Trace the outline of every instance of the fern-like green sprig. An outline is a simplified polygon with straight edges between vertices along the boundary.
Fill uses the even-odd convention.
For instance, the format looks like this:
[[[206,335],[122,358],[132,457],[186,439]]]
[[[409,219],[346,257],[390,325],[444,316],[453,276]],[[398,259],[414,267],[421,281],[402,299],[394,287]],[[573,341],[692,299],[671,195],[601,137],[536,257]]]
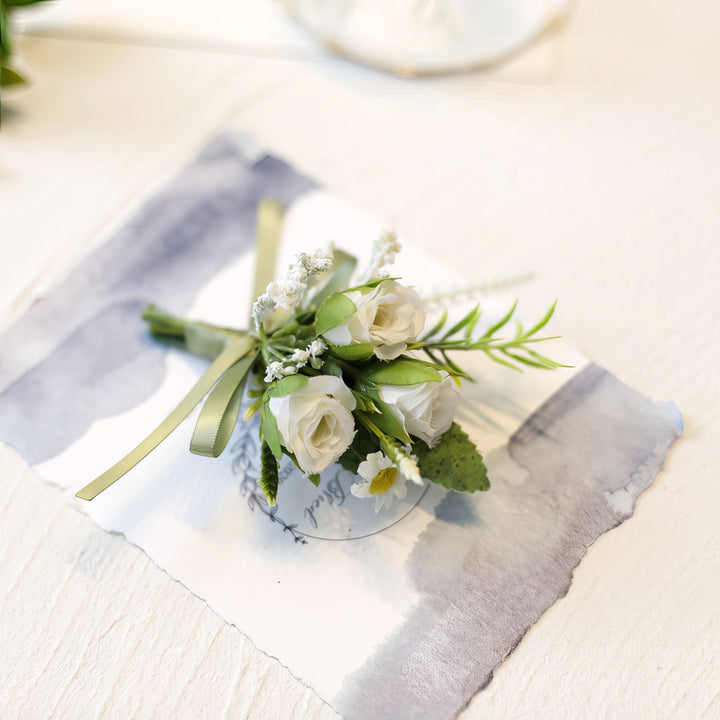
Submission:
[[[478,350],[483,352],[493,361],[520,372],[523,365],[543,369],[555,369],[561,367],[569,367],[553,360],[532,349],[530,345],[554,339],[560,336],[541,336],[540,331],[548,324],[554,313],[556,306],[556,301],[541,319],[528,329],[524,329],[521,322],[517,320],[514,335],[509,339],[497,336],[502,330],[506,329],[515,315],[517,300],[504,316],[486,329],[479,338],[472,337],[481,315],[479,304],[441,335],[447,321],[447,312],[439,320],[418,342],[408,348],[423,350],[434,363],[443,363],[457,373],[468,375],[448,356],[448,352]]]

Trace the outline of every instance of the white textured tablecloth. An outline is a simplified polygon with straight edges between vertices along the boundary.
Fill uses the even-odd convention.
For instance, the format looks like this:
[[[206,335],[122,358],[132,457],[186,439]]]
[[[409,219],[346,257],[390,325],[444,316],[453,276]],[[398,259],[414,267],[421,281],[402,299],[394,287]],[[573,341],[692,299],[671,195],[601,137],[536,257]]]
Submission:
[[[653,3],[581,2],[564,33],[497,72],[418,82],[394,79],[322,56],[288,26],[274,3],[215,4],[219,14],[165,10],[172,19],[159,31],[159,10],[145,23],[140,3],[104,3],[102,11],[87,2],[67,0],[37,15],[17,51],[34,86],[2,97],[6,110],[0,141],[0,303],[5,324],[104,235],[144,192],[180,163],[212,131],[229,123],[251,134],[356,203],[389,218],[433,254],[442,240],[444,261],[490,277],[531,269],[537,280],[521,290],[524,297],[553,293],[561,299],[556,326],[602,365],[651,398],[675,400],[686,421],[685,437],[671,452],[665,470],[638,502],[634,518],[597,541],[577,570],[570,594],[548,611],[462,717],[714,718],[720,713],[720,667],[716,610],[720,602],[720,559],[717,540],[720,331],[718,327],[720,111],[716,75],[720,54],[715,35],[720,8],[708,0],[689,8],[678,0]],[[10,717],[175,717],[332,718],[333,711],[120,537],[104,534],[33,476],[12,451],[0,451],[0,715]]]

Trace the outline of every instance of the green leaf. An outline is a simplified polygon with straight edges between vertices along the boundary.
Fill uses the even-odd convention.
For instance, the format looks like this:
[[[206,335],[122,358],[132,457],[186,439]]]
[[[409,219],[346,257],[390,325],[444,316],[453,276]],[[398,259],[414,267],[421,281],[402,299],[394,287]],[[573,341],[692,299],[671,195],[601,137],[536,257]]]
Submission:
[[[427,382],[436,382],[442,379],[439,371],[427,363],[411,358],[401,358],[384,363],[378,367],[364,374],[364,378],[378,384],[401,385],[409,385]]]
[[[373,345],[370,343],[358,343],[344,346],[340,346],[328,343],[330,351],[336,356],[344,360],[352,362],[363,362],[369,360],[373,355]]]
[[[475,381],[471,376],[460,368],[455,362],[450,359],[445,351],[442,352],[443,357],[452,375],[462,377],[474,383]]]
[[[8,7],[19,7],[28,6],[45,2],[50,0],[4,0],[4,4]]]
[[[483,312],[480,309],[480,305],[478,304],[475,309],[473,318],[471,320],[466,326],[464,335],[466,340],[470,340],[474,330]]]
[[[448,330],[442,338],[446,339],[472,323],[473,327],[479,316],[479,305],[476,305],[470,312]]]
[[[357,311],[353,302],[343,293],[335,292],[326,298],[318,309],[315,322],[316,326],[316,332],[320,335],[329,330],[342,324]]]
[[[267,442],[263,442],[261,449],[261,474],[258,483],[271,506],[276,504],[277,493],[279,484],[278,466],[276,458],[273,453]]]
[[[493,336],[496,332],[507,324],[512,317],[517,307],[518,301],[516,300],[508,312],[497,322],[486,330],[483,336],[483,339],[489,338]]]
[[[261,410],[261,432],[263,440],[268,444],[275,458],[279,461],[282,455],[282,443],[281,436],[278,429],[276,420],[269,408],[267,400],[263,402]]]
[[[322,374],[329,375],[333,375],[342,379],[343,375],[342,370],[339,364],[330,357],[328,355],[327,359],[323,358],[324,359],[324,363],[322,367]]]
[[[308,379],[307,375],[297,374],[293,374],[282,378],[273,383],[269,386],[267,391],[269,396],[275,398],[283,397],[288,395],[303,387],[307,383]]]
[[[374,424],[384,433],[394,438],[400,442],[405,443],[412,444],[412,440],[405,429],[401,421],[396,418],[390,411],[387,405],[383,403],[378,405],[378,409],[380,409],[380,414],[372,414],[371,417]]]
[[[531,328],[525,332],[524,337],[530,337],[534,335],[546,325],[552,317],[555,311],[557,304],[557,299],[549,309],[543,318],[535,325]]]
[[[0,60],[4,60],[12,55],[12,47],[10,35],[10,29],[6,7],[4,3],[0,0]]]
[[[358,290],[362,293],[365,294],[371,290],[376,288],[382,283],[388,281],[396,281],[402,279],[398,277],[381,277],[374,280],[355,286],[346,289],[344,292],[350,292]]]
[[[356,434],[351,445],[340,457],[337,462],[346,470],[356,474],[357,470],[359,464],[366,459],[367,455],[379,451],[379,445],[377,437],[371,433],[364,425],[358,423]]]
[[[430,448],[422,441],[417,441],[413,447],[413,453],[418,456],[418,462],[422,476],[449,489],[461,492],[487,491],[490,486],[485,465],[482,456],[468,436],[459,425],[453,423],[448,431],[444,433],[436,447]]]
[[[314,474],[309,474],[307,477],[316,487],[319,486],[321,477],[319,473],[312,473]]]
[[[404,427],[403,423],[392,412],[387,404],[380,398],[379,393],[376,388],[364,388],[365,392],[372,400],[376,408],[376,412],[368,414],[361,411],[356,411],[357,415],[363,417],[368,420],[380,430],[404,443],[412,443],[411,439]]]
[[[356,401],[356,406],[358,411],[373,413],[379,412],[373,400],[366,394],[350,389]]]
[[[439,361],[427,347],[422,348],[431,359],[430,361],[422,360],[418,358],[410,358],[416,362],[419,362],[428,366],[447,373],[451,375],[466,378],[472,381],[472,378],[464,371],[447,357],[446,353],[442,350],[440,351],[443,355],[445,361]]]
[[[495,350],[491,349],[486,351],[486,354],[490,359],[499,364],[505,366],[518,372],[522,373],[522,369],[516,365],[505,360],[498,355],[497,355]]]
[[[445,309],[441,317],[433,327],[426,333],[422,336],[421,341],[425,341],[441,331],[444,326],[447,320],[448,314]]]
[[[245,410],[243,414],[243,420],[248,421],[260,410],[263,403],[263,397],[261,393],[260,397],[257,397]]]
[[[0,68],[0,87],[8,87],[14,85],[23,85],[27,83],[24,78],[16,72],[7,67],[4,66]]]

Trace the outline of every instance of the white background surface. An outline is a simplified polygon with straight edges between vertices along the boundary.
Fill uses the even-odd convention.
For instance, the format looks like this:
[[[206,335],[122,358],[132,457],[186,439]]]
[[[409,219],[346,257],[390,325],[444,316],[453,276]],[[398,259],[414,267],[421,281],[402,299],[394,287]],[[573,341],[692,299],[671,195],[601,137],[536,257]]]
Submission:
[[[647,0],[630,5],[619,0],[581,0],[563,33],[497,71],[424,81],[399,80],[327,57],[294,30],[273,2],[154,3],[64,0],[35,15],[18,46],[18,63],[34,81],[32,87],[3,95],[6,112],[0,142],[0,310],[5,325],[92,246],[152,184],[194,152],[207,135],[229,124],[244,130],[358,205],[383,215],[431,253],[480,279],[533,269],[537,280],[521,289],[523,298],[560,297],[556,328],[621,379],[654,399],[673,399],[685,417],[686,434],[671,450],[665,470],[640,498],[633,518],[595,543],[577,570],[569,595],[546,612],[462,718],[714,718],[720,716],[720,586],[718,448],[720,257],[720,94],[718,88],[720,6],[715,1]],[[28,471],[14,451],[0,450],[0,717],[21,718],[133,717],[334,718],[322,701],[120,537],[102,532]]]

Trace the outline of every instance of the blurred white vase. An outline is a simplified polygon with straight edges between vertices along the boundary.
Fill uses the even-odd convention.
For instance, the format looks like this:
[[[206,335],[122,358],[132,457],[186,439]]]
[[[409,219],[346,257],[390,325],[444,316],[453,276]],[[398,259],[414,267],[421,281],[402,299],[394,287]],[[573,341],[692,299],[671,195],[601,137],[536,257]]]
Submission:
[[[332,50],[359,62],[376,66],[403,75],[422,75],[462,71],[490,65],[503,60],[533,41],[566,15],[571,0],[281,0],[288,11],[301,26]]]

